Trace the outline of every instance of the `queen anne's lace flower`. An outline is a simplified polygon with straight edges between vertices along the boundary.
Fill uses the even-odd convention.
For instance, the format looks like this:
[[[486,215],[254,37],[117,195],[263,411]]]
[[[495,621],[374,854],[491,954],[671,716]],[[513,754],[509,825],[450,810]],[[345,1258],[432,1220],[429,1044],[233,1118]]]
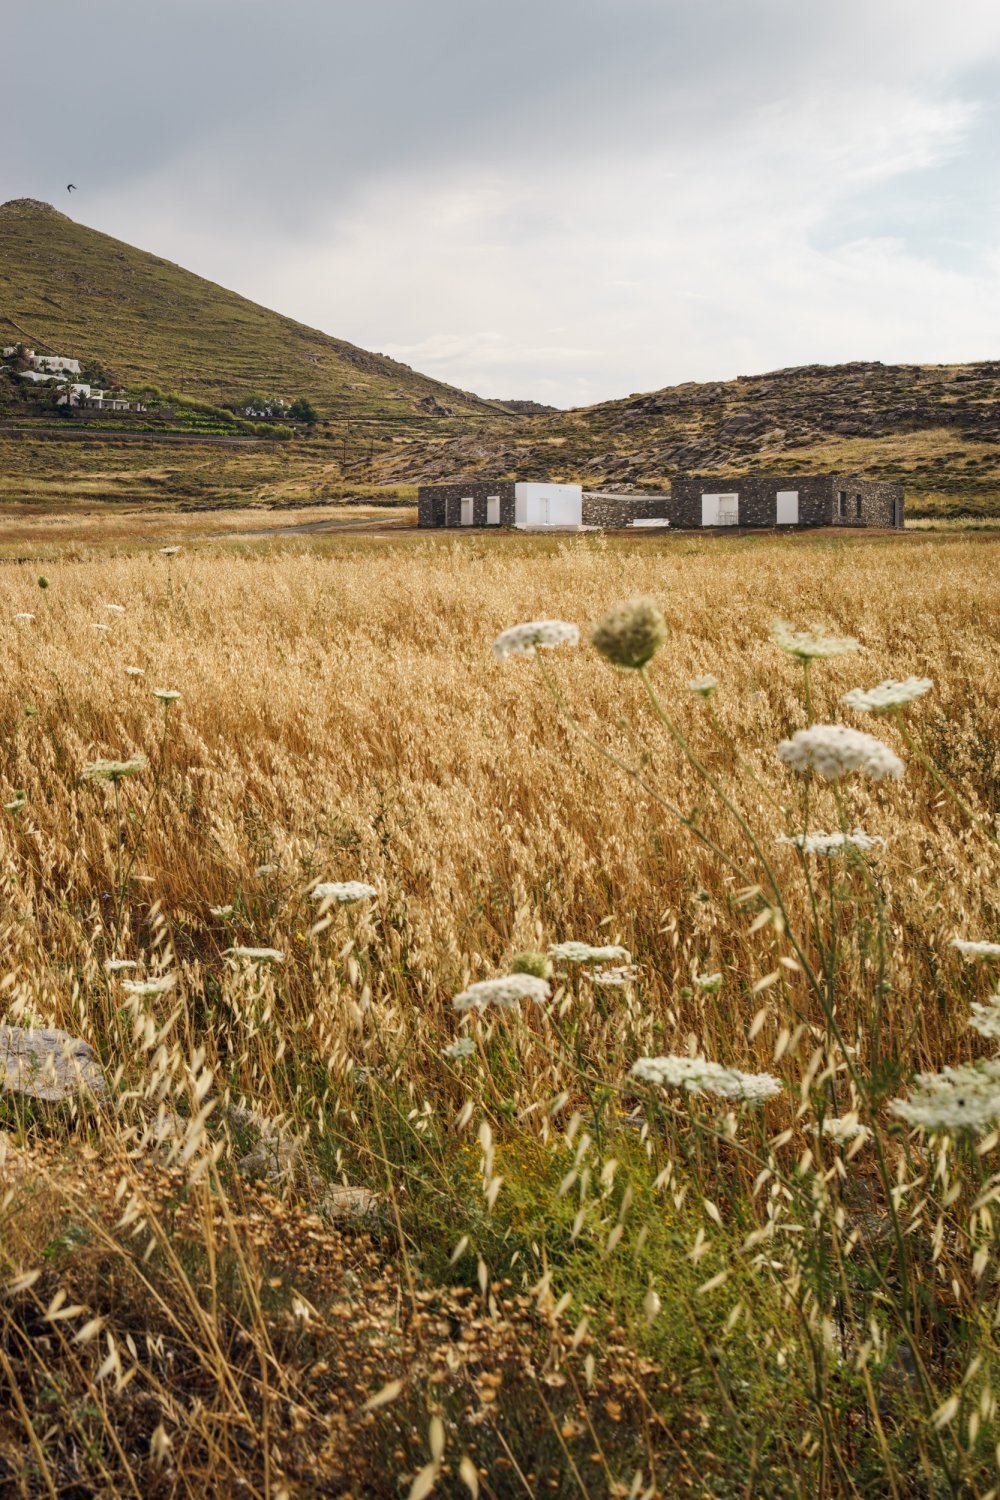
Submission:
[[[323,902],[329,901],[344,904],[351,903],[375,897],[378,891],[372,886],[360,881],[348,881],[346,882],[323,882],[314,887],[312,893],[313,899]]]
[[[894,1100],[890,1107],[895,1114],[912,1126],[932,1132],[951,1132],[967,1129],[979,1132],[986,1130],[1000,1120],[1000,1059],[946,1068],[940,1072],[917,1075],[916,1089],[907,1100]]]
[[[111,958],[106,961],[104,966],[107,972],[111,973],[124,972],[136,969],[138,965],[136,961],[119,958]]]
[[[549,955],[554,961],[580,964],[585,963],[629,963],[632,957],[628,949],[618,945],[594,946],[580,941],[568,941],[551,945],[548,950]]]
[[[152,696],[164,704],[169,705],[180,699],[181,695],[179,691],[175,690],[159,689],[152,689]]]
[[[16,620],[34,621],[35,617],[33,613],[25,611],[16,613],[13,617]]]
[[[105,603],[103,607],[108,611],[115,614],[124,614],[126,611],[126,607],[116,603]]]
[[[476,1053],[476,1046],[472,1037],[463,1037],[443,1048],[443,1056],[453,1060],[462,1060]]]
[[[538,648],[551,649],[561,645],[577,646],[579,642],[579,628],[573,624],[557,620],[541,620],[522,624],[505,629],[494,641],[493,648],[496,657],[502,661],[513,655],[534,655]]]
[[[146,757],[138,753],[126,761],[99,759],[84,766],[82,774],[85,780],[114,783],[138,774],[146,767]]]
[[[902,681],[886,679],[870,690],[852,689],[840,700],[847,706],[856,711],[884,715],[904,708],[931,690],[934,682],[930,679],[912,676]]]
[[[223,951],[226,955],[252,962],[266,962],[279,964],[284,962],[284,951],[268,947],[233,946]]]
[[[775,842],[800,849],[803,853],[824,857],[833,857],[850,847],[866,853],[886,845],[883,837],[869,835],[860,828],[855,828],[851,833],[818,831],[810,834],[780,835]]]
[[[1000,957],[1000,943],[985,941],[970,941],[955,938],[951,940],[951,946],[957,949],[967,958],[991,957]]]
[[[693,977],[693,983],[696,988],[709,993],[714,993],[720,989],[723,977],[721,973],[704,974],[698,974]]]
[[[640,597],[618,604],[592,628],[590,635],[591,642],[599,653],[615,665],[638,670],[649,662],[663,644],[667,636],[666,620],[658,604],[652,598]]]
[[[866,1139],[871,1135],[871,1130],[859,1121],[856,1114],[848,1114],[840,1117],[828,1117],[823,1120],[822,1129],[822,1134],[840,1143],[849,1143],[859,1138]]]
[[[969,1026],[984,1037],[993,1040],[1000,1040],[1000,994],[994,994],[985,1002],[972,1002]]]
[[[634,981],[638,973],[638,969],[635,965],[627,964],[594,971],[591,975],[592,983],[598,986],[613,988],[623,988]]]
[[[780,1081],[769,1074],[749,1074],[736,1069],[726,1068],[715,1062],[700,1058],[672,1055],[637,1059],[631,1070],[631,1077],[663,1087],[678,1087],[695,1094],[712,1093],[729,1100],[759,1102],[779,1094],[783,1090]]]
[[[153,998],[165,993],[175,985],[176,979],[174,975],[169,974],[160,976],[151,976],[141,980],[125,980],[120,983],[123,991],[139,998]]]
[[[707,699],[715,692],[719,685],[718,681],[712,674],[707,674],[688,681],[687,686],[690,691]]]
[[[541,1005],[550,997],[550,987],[548,981],[533,975],[525,974],[512,975],[476,982],[453,997],[452,1003],[455,1010],[483,1010],[491,1004],[502,1008],[514,1008],[525,998]]]
[[[827,633],[820,626],[814,626],[807,630],[797,630],[789,623],[780,619],[774,621],[771,633],[772,640],[780,649],[802,661],[833,658],[859,649],[859,642],[851,636],[838,636]]]
[[[160,548],[160,553],[166,557],[171,558],[179,554],[182,548],[178,545],[173,545]]]
[[[145,669],[132,665],[127,665],[123,669],[127,675],[134,677],[145,676]]]
[[[837,724],[820,724],[796,731],[791,739],[780,742],[777,750],[778,758],[793,769],[804,772],[812,768],[829,781],[854,772],[860,772],[876,780],[901,778],[905,771],[905,764],[887,745],[870,734]]]

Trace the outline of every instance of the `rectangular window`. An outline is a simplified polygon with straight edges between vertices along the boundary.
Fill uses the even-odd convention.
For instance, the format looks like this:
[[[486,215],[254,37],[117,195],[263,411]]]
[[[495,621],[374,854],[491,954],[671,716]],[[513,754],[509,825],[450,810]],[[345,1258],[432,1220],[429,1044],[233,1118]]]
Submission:
[[[487,496],[487,512],[486,519],[487,525],[500,525],[500,496]]]
[[[463,497],[461,500],[461,526],[469,526],[473,525],[474,513],[474,501],[472,497]]]
[[[799,491],[778,491],[776,498],[776,521],[778,525],[796,525],[799,521]]]
[[[838,518],[842,520],[846,519],[847,515],[847,492],[841,491],[838,494]]]

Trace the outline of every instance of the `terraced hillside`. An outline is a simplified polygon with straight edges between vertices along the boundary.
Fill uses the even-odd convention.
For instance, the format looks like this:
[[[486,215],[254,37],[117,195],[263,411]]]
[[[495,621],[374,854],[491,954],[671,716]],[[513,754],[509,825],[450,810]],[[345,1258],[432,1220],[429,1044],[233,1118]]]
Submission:
[[[511,475],[658,488],[680,473],[857,470],[905,482],[913,514],[1000,515],[1000,360],[960,366],[897,366],[860,362],[836,366],[811,365],[725,382],[684,384],[583,409],[523,419],[517,430],[468,432],[458,437],[421,438],[384,459],[381,471],[386,478],[430,479],[473,474]]]
[[[371,353],[273,312],[165,260],[78,223],[44,203],[22,198],[0,205],[0,342],[24,341],[40,350],[99,362],[123,385],[148,382],[214,403],[261,389],[283,395],[306,395],[325,417],[353,417],[452,426],[447,419],[503,421],[496,405],[423,376],[381,354]]]

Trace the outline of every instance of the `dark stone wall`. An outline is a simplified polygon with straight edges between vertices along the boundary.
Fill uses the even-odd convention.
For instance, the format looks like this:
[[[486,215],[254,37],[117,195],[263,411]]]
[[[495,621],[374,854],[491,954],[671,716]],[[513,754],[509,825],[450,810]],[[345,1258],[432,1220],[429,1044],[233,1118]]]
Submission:
[[[611,528],[627,528],[635,518],[643,519],[660,517],[671,518],[673,514],[671,496],[614,495],[584,491],[582,499],[582,520],[584,525]]]
[[[831,478],[831,505],[830,524],[837,526],[891,528],[904,526],[904,497],[902,485],[889,482],[862,480],[856,476],[838,475]]]
[[[418,487],[418,527],[446,526],[461,527],[461,499],[467,497],[473,498],[473,525],[479,527],[487,526],[487,498],[493,496],[500,496],[500,527],[513,527],[515,520],[515,488],[513,481],[472,481],[466,484],[443,484]]]
[[[723,475],[673,481],[671,492],[673,524],[682,529],[698,529],[702,527],[702,493],[737,493],[739,497],[738,524],[733,529],[748,527],[776,527],[777,491],[799,491],[799,527],[825,526],[830,523],[832,485],[831,476],[729,476]]]

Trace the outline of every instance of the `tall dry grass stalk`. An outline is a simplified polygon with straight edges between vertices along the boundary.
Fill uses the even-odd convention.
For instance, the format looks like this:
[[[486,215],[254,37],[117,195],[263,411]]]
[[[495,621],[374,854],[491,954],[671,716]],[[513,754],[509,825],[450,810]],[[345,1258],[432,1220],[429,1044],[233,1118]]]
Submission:
[[[115,1086],[111,1112],[81,1112],[67,1149],[52,1122],[11,1109],[11,1163],[3,1251],[8,1287],[2,1377],[22,1391],[5,1460],[26,1494],[73,1481],[135,1493],[182,1492],[215,1465],[271,1495],[295,1484],[411,1482],[493,1493],[656,1493],[674,1480],[702,1493],[987,1493],[994,1475],[992,1148],[909,1139],[885,1107],[913,1075],[984,1051],[967,1022],[988,981],[949,946],[953,936],[997,937],[996,551],[990,543],[605,542],[470,539],[46,563],[47,589],[23,568],[7,568],[0,846],[6,914],[0,984],[8,1022],[61,1026],[92,1043]],[[875,729],[911,764],[901,783],[812,785],[809,825],[863,829],[887,843],[879,858],[816,870],[776,838],[803,831],[802,788],[774,752],[809,717]],[[495,662],[488,643],[514,622],[552,616],[585,625],[637,593],[660,601],[669,631],[643,682],[582,649],[532,661]],[[548,965],[553,1004],[459,1016],[452,995],[568,939],[626,948],[640,967],[624,987],[600,989],[580,966]],[[371,1250],[322,1226],[331,1183],[362,1183],[383,1194],[381,1284],[368,1357],[341,1326]],[[647,1088],[629,1075],[640,1055],[701,1057],[781,1079],[782,1096],[760,1108],[708,1109],[703,1096]],[[847,689],[914,672],[936,683],[909,718],[918,751],[891,722],[870,726],[837,705]],[[858,636],[862,650],[803,672],[769,640],[774,616]],[[322,1252],[293,1285],[280,1265],[293,1256],[282,1225],[303,1211]],[[459,1280],[480,1301],[478,1367],[461,1352]],[[310,887],[359,878],[376,898],[323,911]],[[86,765],[141,754],[145,770],[120,782],[84,779]],[[846,1113],[876,1133],[830,1145],[815,1128]],[[507,1408],[481,1379],[492,1358],[514,1390]],[[252,1157],[273,1191],[256,1198],[235,1163]],[[190,1374],[195,1401],[178,1392],[162,1347]],[[707,701],[686,684],[708,673],[720,684]]]

